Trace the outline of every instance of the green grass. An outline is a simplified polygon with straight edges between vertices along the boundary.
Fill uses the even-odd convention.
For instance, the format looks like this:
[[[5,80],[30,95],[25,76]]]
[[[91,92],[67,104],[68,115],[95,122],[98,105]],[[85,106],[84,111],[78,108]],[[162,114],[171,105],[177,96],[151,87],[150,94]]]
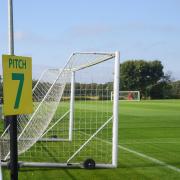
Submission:
[[[129,102],[120,102],[119,111],[120,109],[119,120],[119,144],[124,147],[146,155],[161,161],[176,168],[180,168],[180,100],[155,100],[153,101]],[[110,179],[117,180],[121,179],[124,180],[128,179],[133,180],[153,179],[162,180],[180,179],[180,172],[178,172],[160,164],[138,155],[119,148],[118,168],[114,169],[98,169],[94,170],[78,169],[61,169],[39,168],[21,168],[19,174],[19,180],[40,180],[51,179],[55,180],[64,179],[66,180],[71,179],[75,180],[86,179],[86,180],[93,179]],[[9,179],[9,171],[3,168],[3,173],[4,179]],[[89,106],[89,110],[93,110],[92,103]]]

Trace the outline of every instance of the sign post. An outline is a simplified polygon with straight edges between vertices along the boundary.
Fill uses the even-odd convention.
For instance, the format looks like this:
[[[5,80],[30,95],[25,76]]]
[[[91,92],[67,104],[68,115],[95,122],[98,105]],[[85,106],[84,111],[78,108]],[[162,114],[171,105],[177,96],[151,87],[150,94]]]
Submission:
[[[14,44],[13,21],[13,4],[12,0],[8,0],[8,22],[9,54],[11,55],[3,55],[3,90],[3,94],[4,102],[3,111],[5,118],[6,123],[10,125],[10,170],[11,170],[10,174],[11,180],[18,180],[18,157],[17,134],[17,114],[26,114],[32,112],[32,65],[31,58],[14,56]],[[29,99],[26,101],[27,96]],[[24,92],[27,91],[27,95],[26,92]]]
[[[10,174],[11,180],[17,180],[18,178],[18,164],[17,141],[17,116],[15,115],[11,115],[13,116],[5,116],[5,120],[6,122],[7,120],[10,125],[10,162],[11,176]],[[12,0],[8,0],[8,28],[9,46],[9,53],[12,55],[14,55],[14,41],[13,24],[13,5]]]

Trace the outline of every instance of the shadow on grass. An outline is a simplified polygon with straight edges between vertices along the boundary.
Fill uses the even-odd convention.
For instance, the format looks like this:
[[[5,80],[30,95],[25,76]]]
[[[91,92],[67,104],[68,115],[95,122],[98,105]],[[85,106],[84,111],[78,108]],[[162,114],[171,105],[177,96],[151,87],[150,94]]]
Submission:
[[[53,154],[50,150],[47,150],[49,149],[44,146],[43,147],[43,143],[42,143],[42,147],[43,149],[49,156],[50,157],[56,162],[58,162],[58,160]]]
[[[65,172],[70,179],[75,180],[79,180],[73,176],[72,173],[69,172],[70,169],[76,169],[80,169],[78,168],[71,168],[69,169],[65,168],[24,168],[19,170],[21,171],[19,172],[32,172],[36,173],[34,172],[39,171],[43,172],[44,171],[45,172],[50,171],[48,172],[53,171],[60,170],[61,169],[61,171]]]
[[[44,171],[50,171],[59,170],[59,168],[24,168],[22,169],[21,167],[20,171],[23,172],[29,172]],[[47,153],[49,157],[51,157],[54,161],[55,162],[59,162],[59,161],[54,155],[54,151],[53,153],[44,146],[42,145],[43,150]],[[66,173],[69,177],[70,178],[73,180],[77,180],[78,179],[74,177],[69,171],[69,169],[65,168],[61,168],[62,171]],[[76,168],[70,168],[73,169],[78,169]]]

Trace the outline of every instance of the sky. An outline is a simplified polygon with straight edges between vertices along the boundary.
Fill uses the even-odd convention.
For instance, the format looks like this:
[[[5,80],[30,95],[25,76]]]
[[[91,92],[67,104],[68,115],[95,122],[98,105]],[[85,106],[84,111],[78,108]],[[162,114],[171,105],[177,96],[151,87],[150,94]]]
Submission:
[[[133,59],[156,60],[162,61],[165,72],[172,72],[172,75],[175,80],[180,80],[180,0],[52,0],[14,0],[14,23],[15,51],[15,55],[32,56],[33,62],[33,74],[40,74],[46,67],[63,67],[71,53],[78,51],[99,51],[107,52],[120,51],[121,55],[121,62]],[[0,0],[0,54],[8,54],[7,13],[7,0]]]

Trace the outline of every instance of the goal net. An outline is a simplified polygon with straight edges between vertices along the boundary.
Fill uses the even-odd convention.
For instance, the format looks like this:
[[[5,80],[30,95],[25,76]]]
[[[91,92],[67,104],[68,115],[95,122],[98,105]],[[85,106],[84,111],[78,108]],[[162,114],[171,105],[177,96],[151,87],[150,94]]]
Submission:
[[[33,89],[34,113],[30,115],[21,115],[18,119],[18,148],[19,158],[22,166],[51,167],[62,167],[73,166],[84,167],[88,166],[90,160],[92,166],[94,161],[97,167],[117,167],[118,119],[118,107],[119,85],[119,52],[115,53],[73,53],[69,60],[63,69],[49,69],[43,72]],[[2,159],[8,161],[9,157],[9,132],[7,127],[1,135],[1,146],[3,150],[1,152]],[[114,99],[112,103],[111,99],[111,92],[114,91]]]
[[[130,101],[140,101],[140,91],[119,91],[119,100]],[[114,94],[112,90],[111,95],[111,99],[113,102],[114,96]]]

